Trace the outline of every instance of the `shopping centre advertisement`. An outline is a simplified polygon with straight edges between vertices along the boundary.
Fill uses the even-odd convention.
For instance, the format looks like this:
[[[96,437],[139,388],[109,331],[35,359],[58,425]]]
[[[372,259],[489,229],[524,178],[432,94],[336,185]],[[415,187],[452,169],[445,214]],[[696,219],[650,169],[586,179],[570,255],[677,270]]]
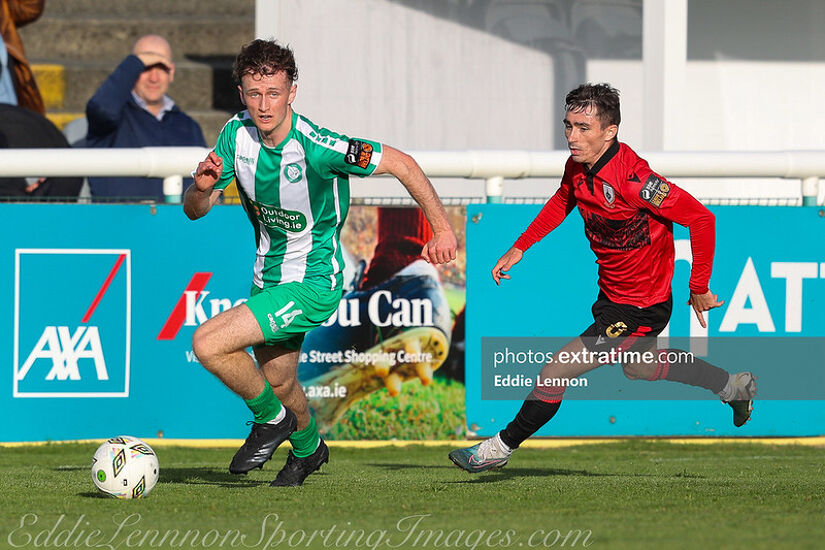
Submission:
[[[630,380],[612,357],[594,357],[602,366],[577,379],[560,381],[566,388],[561,408],[555,417],[538,432],[538,436],[630,436],[637,435],[734,436],[797,436],[822,434],[825,419],[825,210],[819,207],[730,207],[711,207],[716,217],[716,252],[710,288],[725,304],[705,314],[708,330],[702,329],[687,301],[691,259],[689,231],[675,225],[675,264],[672,318],[655,347],[670,351],[653,366],[704,361],[732,373],[751,371],[757,378],[757,391],[752,420],[740,428],[733,425],[731,408],[709,390],[671,381]],[[583,332],[593,321],[591,307],[598,297],[597,268],[579,215],[574,210],[558,228],[526,252],[522,261],[509,271],[511,278],[496,285],[491,276],[492,267],[540,211],[541,205],[471,205],[467,207],[467,418],[469,434],[493,435],[515,416],[525,397],[540,386],[558,386],[539,376],[546,361],[582,363],[584,354],[563,356],[557,353],[563,345]]]
[[[0,204],[0,222],[7,237],[0,246],[0,285],[7,294],[0,307],[0,348],[6,350],[5,373],[0,384],[0,441],[28,441],[100,438],[126,433],[142,437],[193,438],[244,438],[251,415],[245,405],[199,364],[191,346],[194,329],[218,313],[243,303],[249,296],[255,250],[253,232],[240,206],[217,206],[205,217],[192,223],[178,206]],[[320,426],[328,439],[453,438],[464,436],[463,336],[464,302],[464,208],[448,208],[449,218],[460,234],[457,261],[435,267],[417,257],[430,229],[417,208],[353,206],[341,236],[345,259],[345,292],[339,307],[327,323],[309,334],[301,351],[298,373]]]

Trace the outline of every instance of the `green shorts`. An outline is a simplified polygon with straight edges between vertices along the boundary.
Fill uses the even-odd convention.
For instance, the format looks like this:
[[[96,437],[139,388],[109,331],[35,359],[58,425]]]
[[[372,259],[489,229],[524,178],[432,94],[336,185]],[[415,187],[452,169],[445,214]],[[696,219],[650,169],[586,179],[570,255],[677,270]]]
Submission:
[[[292,282],[261,289],[253,284],[250,298],[246,303],[255,317],[263,333],[266,345],[276,345],[292,350],[300,349],[306,332],[324,323],[337,310],[342,294],[342,290],[327,290],[305,283]]]

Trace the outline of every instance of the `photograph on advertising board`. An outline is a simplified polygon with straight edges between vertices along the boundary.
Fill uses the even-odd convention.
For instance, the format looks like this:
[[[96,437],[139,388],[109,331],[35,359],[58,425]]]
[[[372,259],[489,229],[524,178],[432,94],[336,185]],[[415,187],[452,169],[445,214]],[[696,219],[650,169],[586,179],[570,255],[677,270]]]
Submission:
[[[459,245],[456,262],[438,266],[431,265],[421,257],[421,248],[432,237],[432,231],[421,211],[413,207],[356,206],[351,209],[341,237],[347,263],[345,271],[346,290],[336,311],[326,323],[308,333],[301,350],[298,376],[305,389],[319,428],[331,439],[383,439],[399,437],[444,439],[462,437],[464,432],[464,395],[463,326],[465,295],[465,255],[463,234],[458,236]],[[454,227],[464,227],[464,208],[456,207],[446,209]]]

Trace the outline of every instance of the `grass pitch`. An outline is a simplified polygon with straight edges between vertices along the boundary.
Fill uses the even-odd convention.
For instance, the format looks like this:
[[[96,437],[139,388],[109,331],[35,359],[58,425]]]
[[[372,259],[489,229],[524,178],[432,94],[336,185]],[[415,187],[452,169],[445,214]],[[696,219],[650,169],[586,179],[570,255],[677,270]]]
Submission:
[[[90,463],[96,444],[58,444],[0,448],[0,548],[68,547],[135,548],[517,548],[546,547],[641,548],[821,548],[825,535],[825,448],[737,443],[704,445],[635,440],[548,449],[521,448],[502,471],[471,475],[457,469],[446,458],[451,447],[389,446],[364,449],[331,446],[331,462],[299,488],[270,488],[268,484],[286,457],[282,448],[264,470],[236,478],[225,471],[234,449],[155,446],[161,465],[160,482],[146,500],[120,501],[99,496],[90,479]]]
[[[448,440],[463,439],[465,435],[465,389],[463,384],[436,376],[429,386],[424,386],[417,381],[403,384],[400,394],[393,397],[389,396],[387,389],[383,388],[354,403],[332,427],[325,437],[329,440],[388,440],[393,439],[414,441],[427,439]]]

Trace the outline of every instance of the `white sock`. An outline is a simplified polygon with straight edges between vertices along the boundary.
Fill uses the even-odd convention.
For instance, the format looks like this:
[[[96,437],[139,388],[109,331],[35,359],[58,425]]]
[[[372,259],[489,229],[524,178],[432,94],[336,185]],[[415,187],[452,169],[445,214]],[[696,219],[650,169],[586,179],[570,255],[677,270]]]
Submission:
[[[724,388],[719,393],[721,400],[727,402],[734,396],[735,390],[733,386],[734,376],[733,374],[729,374],[729,378]]]
[[[286,411],[285,407],[282,405],[281,409],[277,416],[273,419],[267,422],[269,424],[277,424],[281,422],[285,417],[286,413],[285,411]]]
[[[500,437],[500,433],[497,433],[493,439],[495,444],[503,453],[508,455],[512,453],[512,449],[511,449],[502,441]]]

